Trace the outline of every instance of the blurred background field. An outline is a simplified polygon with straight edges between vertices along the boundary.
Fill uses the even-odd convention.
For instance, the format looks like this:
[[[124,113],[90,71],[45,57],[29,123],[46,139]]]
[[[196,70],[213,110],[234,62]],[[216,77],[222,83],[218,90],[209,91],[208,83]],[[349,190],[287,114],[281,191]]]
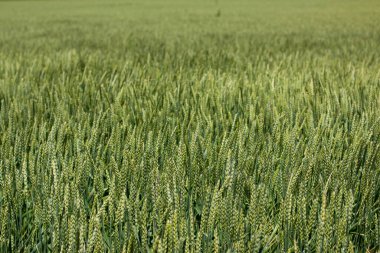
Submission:
[[[364,46],[360,43],[374,43],[378,40],[380,8],[380,3],[374,0],[354,1],[343,1],[339,0],[327,1],[321,0],[315,1],[295,0],[281,1],[277,0],[261,1],[246,1],[242,0],[234,1],[213,0],[205,1],[173,1],[169,0],[155,1],[50,1],[1,1],[0,17],[1,23],[1,38],[2,46],[15,47],[33,45],[47,49],[89,48],[94,47],[118,50],[128,49],[119,47],[125,46],[129,37],[155,38],[166,44],[177,42],[189,46],[200,40],[224,36],[237,38],[235,43],[244,43],[244,38],[252,38],[274,44],[293,43],[313,43],[326,49],[339,43],[343,48],[348,41],[353,45]],[[203,44],[205,48],[213,45]],[[243,42],[237,40],[243,37]]]

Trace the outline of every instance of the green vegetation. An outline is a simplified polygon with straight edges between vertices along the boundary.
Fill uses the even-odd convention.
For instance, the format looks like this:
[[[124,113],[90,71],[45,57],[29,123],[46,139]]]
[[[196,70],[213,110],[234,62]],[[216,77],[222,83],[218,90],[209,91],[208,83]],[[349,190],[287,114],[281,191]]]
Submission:
[[[380,27],[380,1],[309,1],[297,0],[243,1],[176,1],[172,0],[148,1],[0,1],[0,252],[307,252],[378,252],[380,243]]]

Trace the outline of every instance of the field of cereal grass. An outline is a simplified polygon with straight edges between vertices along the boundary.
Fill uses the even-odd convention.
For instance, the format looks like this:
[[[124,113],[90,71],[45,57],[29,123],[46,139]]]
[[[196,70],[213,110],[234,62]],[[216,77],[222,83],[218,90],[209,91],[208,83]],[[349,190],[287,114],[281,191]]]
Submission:
[[[305,0],[235,1],[179,1],[169,0],[117,1],[31,1],[0,1],[0,252],[343,252],[376,252],[380,250],[380,27],[380,5],[379,1]]]

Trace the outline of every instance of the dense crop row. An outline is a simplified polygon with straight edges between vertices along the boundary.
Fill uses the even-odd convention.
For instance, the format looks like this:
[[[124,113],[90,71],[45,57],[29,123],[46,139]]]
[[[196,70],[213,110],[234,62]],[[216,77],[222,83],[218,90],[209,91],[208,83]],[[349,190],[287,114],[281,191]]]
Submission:
[[[292,35],[200,33],[195,35],[183,34],[177,41],[146,34],[115,37],[111,43],[107,40],[82,41],[75,37],[63,42],[42,37],[0,46],[0,252],[281,252],[351,252],[378,251],[380,242],[380,47],[376,42],[379,37],[376,33],[325,35],[319,38],[309,38],[301,33]],[[87,33],[87,38],[96,38],[95,34]]]

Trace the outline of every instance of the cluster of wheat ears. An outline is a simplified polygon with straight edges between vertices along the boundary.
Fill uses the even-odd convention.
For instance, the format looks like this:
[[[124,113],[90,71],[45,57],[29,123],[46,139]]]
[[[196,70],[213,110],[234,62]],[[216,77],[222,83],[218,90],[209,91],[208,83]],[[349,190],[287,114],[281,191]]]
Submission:
[[[304,252],[359,252],[380,250],[380,106],[379,59],[362,59],[348,45],[341,48],[330,39],[326,43],[337,46],[322,54],[323,44],[300,44],[290,41],[285,52],[282,43],[265,46],[265,42],[249,44],[247,38],[237,54],[235,40],[221,39],[219,43],[212,38],[204,41],[208,46],[193,45],[193,52],[179,46],[170,48],[155,44],[129,43],[130,55],[124,58],[112,53],[102,53],[94,49],[81,51],[64,49],[57,53],[25,52],[21,55],[2,53],[0,63],[0,252]],[[370,54],[375,45],[360,49]],[[340,59],[335,58],[334,53],[340,54]]]

